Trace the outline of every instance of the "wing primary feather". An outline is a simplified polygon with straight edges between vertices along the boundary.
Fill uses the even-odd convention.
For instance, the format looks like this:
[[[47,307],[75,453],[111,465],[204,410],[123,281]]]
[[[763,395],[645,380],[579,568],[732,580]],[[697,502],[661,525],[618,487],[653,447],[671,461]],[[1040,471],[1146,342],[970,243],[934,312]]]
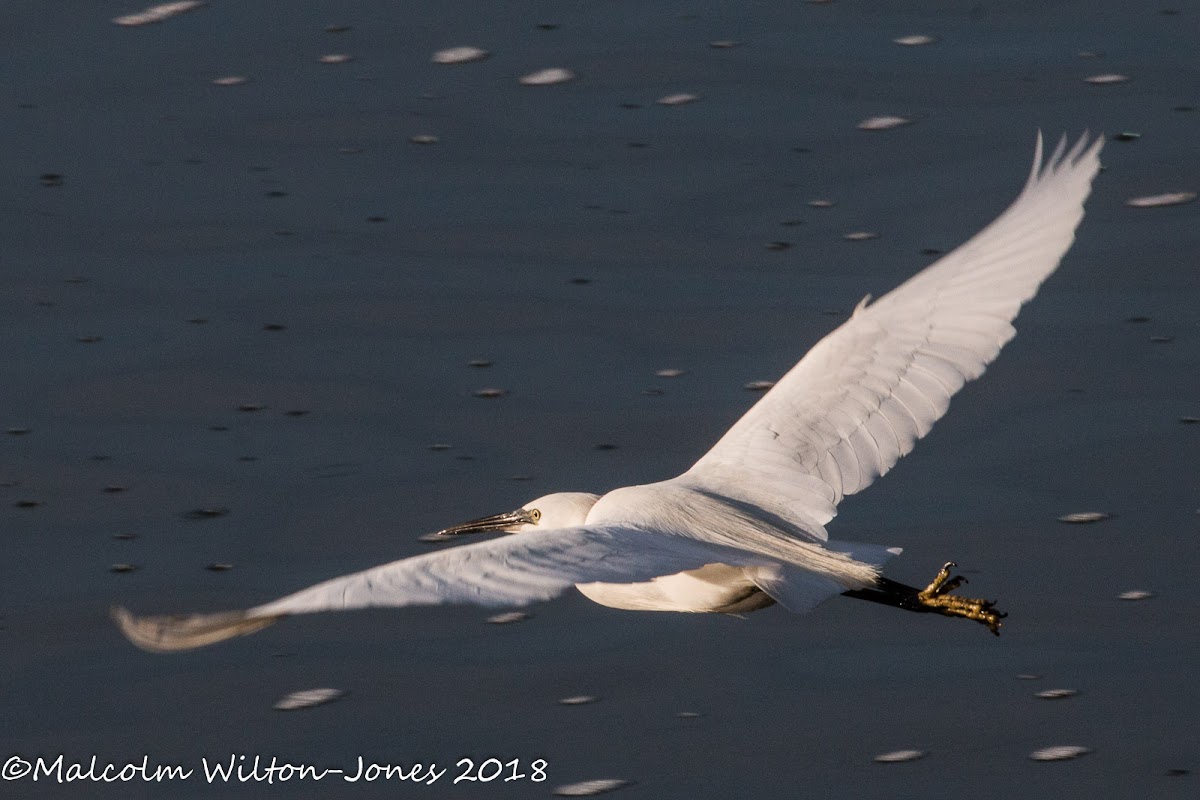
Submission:
[[[837,501],[864,488],[895,465],[946,411],[952,396],[968,381],[978,377],[1016,332],[1011,321],[1055,269],[1071,245],[1099,165],[1098,155],[1104,140],[1085,134],[1070,144],[1064,135],[1046,158],[1044,136],[1038,131],[1029,175],[1013,204],[971,239],[880,298],[860,303],[847,321],[818,343],[686,473],[691,480],[732,496],[756,484],[767,485],[781,481],[780,466],[824,480]],[[801,454],[784,463],[768,456],[771,452],[797,453]],[[796,509],[818,519],[828,510]],[[896,439],[880,439],[883,423]]]

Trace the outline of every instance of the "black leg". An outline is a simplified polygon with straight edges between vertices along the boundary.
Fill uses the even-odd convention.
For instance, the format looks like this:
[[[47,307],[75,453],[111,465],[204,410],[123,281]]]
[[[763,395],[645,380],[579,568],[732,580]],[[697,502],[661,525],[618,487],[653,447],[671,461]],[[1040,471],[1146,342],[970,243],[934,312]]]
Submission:
[[[870,589],[851,590],[841,593],[846,597],[865,600],[916,612],[929,612],[934,610],[919,601],[918,597],[920,590],[902,583],[881,576],[877,581],[876,588]]]

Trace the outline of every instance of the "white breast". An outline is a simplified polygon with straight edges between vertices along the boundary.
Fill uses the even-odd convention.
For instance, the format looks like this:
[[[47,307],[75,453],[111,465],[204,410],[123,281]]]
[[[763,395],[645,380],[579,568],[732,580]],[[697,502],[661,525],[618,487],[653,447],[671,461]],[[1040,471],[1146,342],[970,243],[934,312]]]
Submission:
[[[578,590],[592,601],[602,605],[623,610],[730,613],[745,613],[771,605],[775,602],[759,589],[748,574],[751,568],[733,567],[722,564],[710,564],[700,569],[656,578],[648,582],[627,584],[591,583],[577,585]]]

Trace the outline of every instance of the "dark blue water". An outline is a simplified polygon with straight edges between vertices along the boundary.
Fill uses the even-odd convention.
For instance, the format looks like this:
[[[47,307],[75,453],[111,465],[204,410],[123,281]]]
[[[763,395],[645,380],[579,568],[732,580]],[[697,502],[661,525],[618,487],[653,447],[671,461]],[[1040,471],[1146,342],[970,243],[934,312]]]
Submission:
[[[29,430],[0,437],[0,523],[7,555],[0,606],[0,755],[185,765],[242,754],[352,770],[357,760],[438,763],[452,772],[434,786],[326,781],[96,785],[12,782],[15,797],[545,797],[557,785],[602,776],[634,780],[629,797],[880,796],[1194,797],[1200,780],[1197,601],[1200,428],[1177,420],[1199,414],[1200,205],[1131,210],[1127,197],[1200,187],[1200,110],[1199,29],[1195,3],[1134,8],[1122,3],[830,3],[219,3],[148,28],[117,28],[109,18],[138,10],[137,2],[12,3],[0,36],[0,277],[0,427]],[[743,384],[780,375],[867,292],[881,294],[988,222],[1020,189],[1037,130],[1139,132],[1137,142],[1111,142],[1074,249],[1018,322],[1020,335],[913,455],[870,491],[846,501],[832,527],[839,537],[906,547],[888,574],[916,584],[951,557],[1012,615],[1000,640],[974,626],[838,599],[801,618],[775,608],[741,619],[618,613],[571,595],[515,626],[487,626],[479,608],[369,612],[294,620],[244,640],[168,658],[135,651],[105,617],[112,602],[146,613],[246,607],[334,575],[424,551],[417,535],[557,490],[599,490],[672,476],[690,465],[756,397]],[[548,780],[450,786],[460,757],[548,761]],[[317,685],[347,690],[342,702],[288,715],[270,709],[281,694]],[[430,64],[432,51],[462,43],[491,49],[490,60],[456,67]],[[1075,763],[1035,764],[1031,750],[1074,743],[1096,751]],[[580,75],[563,86],[521,87],[518,76],[559,65]],[[861,118],[900,113],[917,122],[882,134],[856,130]],[[875,765],[874,755],[910,746],[930,753],[915,764]],[[1087,509],[1118,515],[1095,526],[1064,526],[1055,517]],[[916,32],[940,37],[931,47],[898,47],[890,39]],[[1089,86],[1082,78],[1110,71],[1133,77],[1121,85]],[[674,109],[653,102],[678,91],[702,98]],[[1035,700],[1035,690],[1079,688],[1069,700]],[[560,707],[558,697],[597,694],[594,705]],[[198,522],[182,514],[206,506],[230,513]],[[1129,588],[1156,593],[1138,604],[1114,599]],[[250,82],[222,89],[209,81],[236,73]],[[317,63],[328,52],[354,55],[347,65]],[[472,396],[492,385],[509,391],[497,401]],[[880,233],[870,242],[843,241],[855,229]]]

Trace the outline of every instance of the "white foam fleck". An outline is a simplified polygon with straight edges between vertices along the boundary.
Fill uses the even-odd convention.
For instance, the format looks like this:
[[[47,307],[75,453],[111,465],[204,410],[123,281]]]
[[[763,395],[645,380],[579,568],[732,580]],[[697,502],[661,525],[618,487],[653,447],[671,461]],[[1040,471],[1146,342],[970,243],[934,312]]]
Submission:
[[[1093,752],[1088,748],[1076,745],[1062,745],[1049,747],[1037,750],[1030,754],[1031,759],[1037,761],[1058,761],[1074,759]]]
[[[433,63],[444,64],[458,64],[475,62],[483,60],[490,56],[490,52],[481,48],[473,46],[457,46],[436,51],[432,57]]]
[[[524,85],[535,86],[561,84],[575,79],[576,75],[570,69],[558,67],[541,70],[521,76],[518,81]]]
[[[1194,201],[1197,197],[1197,192],[1176,192],[1131,198],[1126,201],[1126,206],[1141,208],[1159,207],[1184,204]]]
[[[149,7],[140,12],[113,18],[112,22],[121,26],[131,27],[164,22],[172,17],[203,7],[206,3],[199,0],[180,0],[176,2],[171,2]]]
[[[659,98],[655,103],[666,106],[678,106],[688,104],[694,102],[699,99],[699,96],[691,93],[675,93]]]
[[[1108,512],[1077,512],[1068,514],[1058,517],[1059,522],[1071,524],[1088,524],[1106,520],[1112,517]]]
[[[908,35],[895,38],[892,41],[896,44],[906,46],[920,46],[927,45],[937,42],[936,37],[919,34],[914,35]]]
[[[869,131],[884,131],[904,126],[913,123],[912,119],[900,116],[892,115],[884,115],[864,119],[857,124],[858,129]]]
[[[630,781],[619,779],[596,779],[557,787],[552,791],[555,796],[572,797],[592,796],[613,791],[631,785]]]
[[[315,688],[317,689],[301,690],[287,695],[276,702],[273,707],[277,710],[285,711],[306,709],[336,700],[344,696],[345,692],[341,690],[330,688]]]
[[[907,749],[888,752],[878,755],[873,759],[877,763],[900,763],[914,761],[924,757],[928,754],[924,751],[913,749]]]

